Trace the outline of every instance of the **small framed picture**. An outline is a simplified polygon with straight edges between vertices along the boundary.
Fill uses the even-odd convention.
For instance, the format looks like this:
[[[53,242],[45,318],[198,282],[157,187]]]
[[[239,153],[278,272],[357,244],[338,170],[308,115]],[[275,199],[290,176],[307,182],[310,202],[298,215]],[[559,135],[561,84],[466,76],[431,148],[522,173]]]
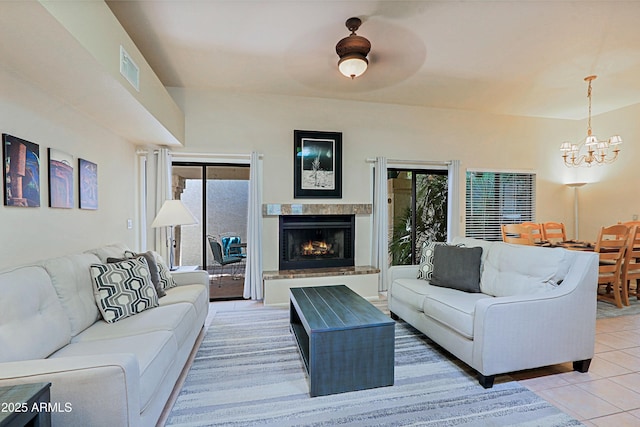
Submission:
[[[74,162],[72,156],[60,150],[48,148],[49,160],[49,206],[53,208],[65,208],[69,209],[74,207],[74,187],[73,183],[74,177]]]
[[[40,207],[40,154],[39,145],[13,136],[8,134],[2,134],[3,150],[3,156],[4,172],[3,176],[4,192],[4,206],[29,207]]]
[[[342,133],[299,130],[294,130],[294,198],[342,198]]]
[[[80,209],[94,210],[98,209],[98,185],[97,164],[81,158],[79,158],[79,205]]]

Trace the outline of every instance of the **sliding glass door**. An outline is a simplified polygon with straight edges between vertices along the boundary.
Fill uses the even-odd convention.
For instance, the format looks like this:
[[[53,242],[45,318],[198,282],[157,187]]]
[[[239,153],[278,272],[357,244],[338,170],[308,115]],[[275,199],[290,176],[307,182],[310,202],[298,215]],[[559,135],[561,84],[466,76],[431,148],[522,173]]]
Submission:
[[[447,213],[448,179],[446,170],[409,169],[389,168],[388,172],[389,218],[389,249],[391,256],[391,265],[399,265],[416,264],[420,255],[419,251],[424,241],[446,241],[447,235]]]
[[[211,280],[211,299],[229,299],[235,297],[241,298],[244,273],[244,259],[227,268],[221,265],[221,260],[230,256],[243,257],[247,239],[249,179],[250,165],[173,162],[173,176],[174,198],[180,198],[198,220],[198,225],[181,227],[179,239],[177,235],[176,259],[179,265],[195,265],[209,272]],[[211,240],[221,244],[221,256],[215,257]]]

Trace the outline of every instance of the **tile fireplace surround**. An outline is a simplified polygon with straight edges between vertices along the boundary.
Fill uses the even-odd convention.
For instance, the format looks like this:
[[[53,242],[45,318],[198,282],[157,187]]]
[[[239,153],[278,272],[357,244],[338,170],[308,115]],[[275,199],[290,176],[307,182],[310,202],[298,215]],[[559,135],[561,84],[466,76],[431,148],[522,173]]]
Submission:
[[[352,267],[321,268],[313,269],[263,271],[264,289],[264,305],[274,305],[289,304],[289,288],[293,287],[316,286],[334,284],[344,284],[365,298],[373,299],[378,297],[378,278],[379,270],[371,266],[356,266]],[[277,217],[283,215],[372,215],[372,204],[349,204],[315,203],[313,204],[263,204],[262,211],[264,217]]]
[[[370,215],[372,212],[372,204],[330,204],[264,204],[262,208],[263,216],[298,215],[334,215],[365,214]]]

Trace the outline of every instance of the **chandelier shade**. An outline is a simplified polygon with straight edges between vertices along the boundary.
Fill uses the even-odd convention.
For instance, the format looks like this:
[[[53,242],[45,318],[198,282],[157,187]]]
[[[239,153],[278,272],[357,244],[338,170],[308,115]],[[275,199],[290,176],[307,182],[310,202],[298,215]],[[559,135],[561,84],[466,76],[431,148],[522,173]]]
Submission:
[[[560,149],[565,166],[569,167],[590,166],[594,164],[600,165],[612,163],[616,160],[620,151],[619,145],[623,142],[619,135],[614,135],[606,140],[600,141],[596,136],[592,134],[591,121],[592,103],[592,81],[596,79],[596,74],[583,78],[588,84],[587,99],[588,97],[588,119],[587,136],[580,144],[574,144],[566,141],[561,144]]]
[[[348,19],[345,24],[347,28],[351,31],[350,35],[340,40],[336,46],[336,52],[340,58],[338,62],[338,69],[343,75],[352,79],[361,75],[367,70],[368,64],[367,56],[371,48],[371,43],[365,38],[354,33],[360,26],[362,22],[359,18],[354,17]]]

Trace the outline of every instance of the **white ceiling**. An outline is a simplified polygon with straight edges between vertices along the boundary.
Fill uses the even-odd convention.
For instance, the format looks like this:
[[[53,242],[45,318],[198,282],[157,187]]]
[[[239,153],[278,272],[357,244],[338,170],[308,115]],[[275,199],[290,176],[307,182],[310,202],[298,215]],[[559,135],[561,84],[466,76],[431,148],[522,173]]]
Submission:
[[[107,3],[165,86],[253,92],[461,109],[503,114],[576,119],[583,119],[587,116],[586,84],[582,79],[591,73],[600,76],[593,84],[593,115],[640,102],[640,1],[557,1],[553,0],[455,1],[362,1],[183,0],[139,1],[116,0]],[[351,16],[361,17],[363,23],[357,34],[369,39],[372,45],[369,71],[352,81],[338,73],[335,44],[349,33],[343,23]]]

